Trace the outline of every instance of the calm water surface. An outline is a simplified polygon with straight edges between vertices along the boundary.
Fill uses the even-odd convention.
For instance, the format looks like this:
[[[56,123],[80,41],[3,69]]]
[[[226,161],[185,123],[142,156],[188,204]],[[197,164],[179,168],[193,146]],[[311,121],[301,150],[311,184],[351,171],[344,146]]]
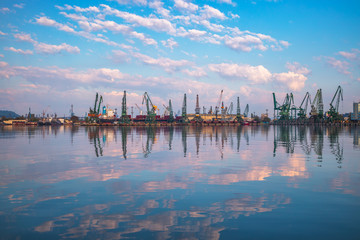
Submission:
[[[0,239],[154,239],[360,239],[360,128],[355,128],[253,126],[235,127],[105,127],[10,127],[0,127]]]

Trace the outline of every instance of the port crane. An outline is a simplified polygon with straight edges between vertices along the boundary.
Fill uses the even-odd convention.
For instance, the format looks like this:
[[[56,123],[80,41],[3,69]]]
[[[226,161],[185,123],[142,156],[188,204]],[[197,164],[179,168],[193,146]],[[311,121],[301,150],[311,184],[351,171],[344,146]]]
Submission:
[[[139,115],[142,115],[143,114],[143,110],[135,103],[136,108],[139,110]]]
[[[169,106],[167,106],[164,104],[163,103],[164,110],[165,108],[164,112],[164,116],[167,115],[169,115],[170,111],[169,110]]]
[[[168,109],[169,113],[169,117],[168,122],[173,122],[174,120],[174,115],[172,105],[171,99],[169,99],[169,105],[167,109]]]
[[[280,105],[277,101],[276,98],[275,93],[271,93],[273,94],[274,110],[274,117],[275,119],[279,118]]]
[[[233,103],[232,101],[227,109],[226,114],[232,114],[233,108]]]
[[[218,118],[218,114],[220,109],[220,104],[222,103],[222,99],[223,91],[222,89],[216,106],[215,107],[215,111],[216,119]],[[223,106],[222,107],[223,109]]]
[[[153,104],[147,92],[145,92],[143,96],[143,99],[142,104],[146,103],[147,111],[147,115],[145,119],[145,122],[155,122],[156,118],[156,112],[157,106],[153,105]]]
[[[123,95],[122,102],[122,110],[120,120],[121,123],[129,123],[130,121],[130,119],[127,113],[126,98],[126,92],[125,90]]]
[[[237,109],[236,118],[235,118],[237,122],[243,122],[243,119],[241,115],[240,102],[239,97],[237,97]]]
[[[286,94],[283,104],[283,105],[280,106],[280,120],[288,120],[290,117],[290,111],[291,107],[294,102],[293,95],[291,92],[290,94]]]
[[[310,103],[311,106],[311,98],[309,92],[306,92],[304,99],[303,99],[301,104],[299,108],[298,119],[298,120],[302,122],[305,121],[306,117],[308,104]]]
[[[244,117],[248,117],[249,107],[248,103],[245,108],[244,113],[243,112]]]
[[[100,100],[99,97],[98,93],[96,93],[95,104],[94,102],[94,107],[92,110],[90,107],[88,117],[89,115],[90,119],[94,119],[98,118],[101,114],[100,113],[100,108],[101,104],[103,101],[103,99],[101,95],[100,96]]]
[[[340,85],[338,87],[334,95],[330,104],[330,108],[327,114],[328,116],[328,120],[331,122],[333,122],[341,120],[341,118],[338,112],[339,108],[340,101],[343,101],[343,91]]]
[[[163,105],[165,109],[164,114],[165,117],[166,115],[169,116],[168,120],[166,121],[171,122],[175,121],[174,120],[174,115],[172,106],[171,99],[169,99],[169,106],[166,106],[164,103]]]
[[[316,122],[324,120],[323,119],[323,107],[322,90],[320,89],[318,89],[316,94],[311,105],[311,109],[310,116],[311,114],[310,118],[312,122]]]
[[[196,99],[196,105],[195,112],[195,116],[193,120],[197,122],[203,122],[203,120],[200,115],[200,108],[199,101],[199,97],[197,94]]]
[[[189,121],[188,117],[187,116],[187,107],[186,94],[184,94],[184,97],[182,106],[182,110],[181,119],[180,121],[184,123],[188,123]]]

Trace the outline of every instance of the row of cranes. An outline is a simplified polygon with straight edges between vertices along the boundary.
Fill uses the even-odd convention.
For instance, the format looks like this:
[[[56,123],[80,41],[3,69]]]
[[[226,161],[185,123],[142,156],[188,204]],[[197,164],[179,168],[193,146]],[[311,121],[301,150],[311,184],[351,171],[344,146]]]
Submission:
[[[140,114],[133,118],[127,113],[126,92],[125,90],[124,92],[122,100],[121,114],[117,120],[121,123],[129,123],[132,121],[142,121],[150,123],[158,121],[174,122],[175,121],[182,123],[190,123],[187,112],[187,97],[185,93],[184,96],[181,111],[181,115],[175,117],[171,100],[170,98],[168,106],[164,105],[165,113],[163,117],[160,117],[157,113],[158,107],[154,105],[148,93],[144,92],[142,99],[142,105],[146,105],[146,115],[143,115],[143,109],[136,104],[134,105],[139,111]],[[195,116],[191,120],[191,122],[204,122],[204,115],[215,115],[215,117],[211,119],[212,122],[227,121],[231,120],[224,117],[232,115],[233,107],[233,102],[228,107],[224,107],[224,104],[222,100],[223,92],[222,89],[219,98],[215,107],[215,112],[212,111],[212,106],[207,114],[206,113],[206,108],[203,106],[203,114],[201,114],[201,110],[199,102],[199,95],[196,96]],[[109,118],[104,118],[105,110],[100,114],[100,106],[104,99],[96,93],[94,108],[90,108],[88,116],[91,122],[109,121]],[[238,96],[237,101],[237,111],[234,122],[242,122],[248,117],[249,105],[246,105],[244,113],[241,115],[240,106],[240,101]],[[116,113],[113,118],[115,121]]]
[[[285,99],[281,105],[276,99],[275,93],[273,93],[274,109],[274,117],[277,122],[282,123],[298,123],[302,124],[309,123],[337,122],[341,121],[342,117],[339,113],[339,109],[340,101],[343,101],[343,89],[339,85],[331,101],[329,110],[324,114],[324,105],[322,95],[322,90],[318,89],[314,98],[312,102],[309,92],[306,93],[299,107],[295,106],[293,94],[286,94]],[[311,108],[308,116],[308,106],[312,107]]]

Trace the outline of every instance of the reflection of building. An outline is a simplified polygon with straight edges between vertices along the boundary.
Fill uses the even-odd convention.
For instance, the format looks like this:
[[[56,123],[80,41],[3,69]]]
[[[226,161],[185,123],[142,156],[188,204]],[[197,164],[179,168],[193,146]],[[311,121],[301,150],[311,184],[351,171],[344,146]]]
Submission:
[[[359,135],[360,128],[358,127],[353,129],[354,130],[353,133],[354,131],[353,136],[353,143],[354,147],[359,148],[360,148],[360,133]]]

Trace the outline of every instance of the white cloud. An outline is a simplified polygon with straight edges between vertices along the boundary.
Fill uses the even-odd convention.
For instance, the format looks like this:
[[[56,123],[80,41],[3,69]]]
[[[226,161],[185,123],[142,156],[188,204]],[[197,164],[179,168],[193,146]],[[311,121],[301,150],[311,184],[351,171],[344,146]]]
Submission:
[[[185,70],[181,71],[189,76],[196,77],[203,77],[207,76],[207,74],[205,70],[203,68],[199,67],[191,67],[195,70],[184,69]]]
[[[165,19],[161,19],[153,17],[149,18],[144,17],[134,14],[117,10],[103,4],[100,5],[104,8],[104,13],[107,14],[114,15],[121,18],[130,23],[132,23],[138,26],[142,26],[158,32],[162,32],[175,33],[175,29],[171,22]]]
[[[63,31],[68,32],[75,33],[75,30],[68,26],[57,22],[51,19],[46,17],[47,16],[43,16],[35,19],[37,24],[43,25],[46,26],[51,26],[55,27],[60,30]]]
[[[288,48],[290,45],[290,43],[286,41],[282,40],[280,40],[279,43],[286,48]]]
[[[74,34],[85,38],[93,41],[103,43],[112,46],[120,47],[126,49],[130,49],[134,48],[128,45],[122,44],[120,44],[94,35],[88,32],[82,31],[77,32],[72,29],[73,30],[70,30],[64,25],[46,17],[36,19],[36,23],[42,25],[54,27],[60,30],[73,33]],[[101,26],[97,26],[92,23],[93,25],[92,25],[87,26],[87,24],[84,20],[83,25],[84,29],[85,28],[87,27],[96,29],[96,27],[100,27],[98,28],[101,29]]]
[[[147,1],[145,0],[109,0],[111,1],[115,1],[120,4],[123,5],[133,4],[140,5],[146,5],[147,3]]]
[[[163,46],[170,48],[171,49],[173,49],[174,47],[178,47],[180,45],[172,38],[167,39],[169,40],[164,41],[164,40],[160,42],[164,45]]]
[[[234,6],[237,5],[233,2],[231,1],[233,0],[216,0],[220,3],[226,3]]]
[[[4,67],[8,66],[8,63],[4,62],[5,61],[0,61],[0,68],[4,68]]]
[[[25,4],[23,3],[19,3],[21,4],[14,4],[13,6],[17,8],[21,8],[20,9],[24,8]]]
[[[20,33],[18,34],[14,34],[14,37],[22,41],[24,41],[29,42],[33,44],[36,51],[36,52],[40,53],[49,54],[54,54],[62,52],[75,53],[79,53],[80,49],[76,46],[72,46],[65,43],[63,43],[59,45],[53,45],[35,41],[31,38],[30,34]],[[32,50],[31,53],[28,52],[27,54],[32,54]]]
[[[214,8],[208,5],[206,5],[199,11],[201,12],[201,16],[207,19],[215,18],[223,20],[227,18],[224,14],[217,9]]]
[[[48,54],[55,54],[63,52],[74,53],[80,53],[80,49],[78,47],[69,45],[65,43],[63,43],[59,45],[54,45],[42,43],[36,43],[34,46],[36,51],[39,53]]]
[[[346,61],[342,61],[334,58],[335,57],[324,57],[324,60],[325,58],[327,64],[338,71],[338,72],[346,75],[350,75],[351,73],[348,71],[349,67],[350,64]]]
[[[250,35],[245,35],[243,36],[239,36],[235,37],[225,36],[225,42],[224,40],[225,45],[231,48],[232,49],[240,51],[249,52],[255,48],[264,51],[268,48],[264,46],[262,40],[258,37],[257,37]]]
[[[191,39],[195,38],[199,38],[205,35],[206,35],[206,33],[208,32],[195,29],[190,29],[189,31],[188,29],[186,36],[187,36]]]
[[[217,32],[221,32],[224,28],[224,26],[217,24],[210,23],[208,20],[201,20],[200,23],[211,31]]]
[[[74,10],[76,12],[92,12],[99,13],[100,11],[97,7],[93,6],[91,6],[87,8],[83,8],[76,6],[71,6],[67,4],[66,3],[64,7],[58,6],[55,7],[61,10]]]
[[[134,53],[133,56],[134,57],[138,59],[144,63],[149,65],[156,66],[163,68],[165,71],[170,72],[178,71],[181,68],[185,66],[191,65],[192,63],[186,60],[174,60],[167,58],[160,58],[156,59],[146,55],[138,53]]]
[[[193,12],[197,11],[199,7],[197,6],[199,5],[193,4],[193,3],[182,0],[174,0],[174,3],[175,1],[174,7],[182,11],[186,11]]]
[[[7,34],[1,31],[0,30],[0,35],[4,36],[7,35]]]
[[[85,30],[86,31],[94,31],[105,30],[109,30],[113,32],[118,32],[128,36],[136,38],[142,41],[144,44],[149,45],[157,45],[157,43],[154,39],[146,37],[145,34],[134,31],[128,26],[121,24],[119,24],[113,21],[102,21],[96,18],[95,22],[81,21],[79,21],[79,26]]]
[[[77,14],[68,14],[64,12],[61,12],[59,13],[66,17],[72,20],[77,21],[87,21],[87,18],[84,16]]]
[[[290,90],[295,91],[299,91],[304,88],[307,77],[302,74],[293,72],[288,72],[286,73],[277,73],[273,74],[274,79],[275,79],[279,82],[286,84],[286,85]]]
[[[149,2],[149,7],[155,9],[157,12],[159,14],[166,18],[169,18],[170,16],[170,11],[164,8],[163,7],[163,3],[159,0],[156,0]]]
[[[0,12],[4,14],[10,12],[10,9],[6,7],[2,7],[4,8],[0,8]]]
[[[307,75],[311,73],[311,71],[307,68],[303,66],[299,65],[301,64],[297,62],[290,63],[288,62],[287,61],[286,66],[289,71],[304,75]]]
[[[20,33],[17,34],[14,34],[14,37],[22,41],[33,43],[33,44],[37,42],[31,38],[30,34]]]
[[[241,80],[246,80],[255,83],[265,83],[270,81],[272,76],[272,75],[269,70],[268,70],[263,66],[262,65],[256,66],[251,66],[246,64],[242,65],[234,64],[223,63],[219,64],[209,64],[208,66],[211,71],[219,73],[222,76],[234,79],[238,78]]]
[[[237,14],[229,13],[232,19],[236,19],[241,17]]]
[[[349,60],[355,60],[359,58],[360,56],[360,50],[358,49],[352,49],[351,52],[340,51],[336,54],[340,55],[345,58]]]
[[[296,63],[288,63],[286,67],[292,71],[281,73],[272,73],[262,65],[257,66],[243,65],[223,63],[219,64],[209,64],[208,66],[211,71],[219,73],[223,77],[234,79],[245,80],[258,84],[263,83],[267,83],[273,80],[281,83],[291,90],[294,91],[298,91],[304,88],[307,77],[306,75],[310,73],[308,69],[295,62]]]
[[[345,58],[350,59],[354,59],[356,58],[356,54],[354,53],[347,52],[341,51],[337,53]]]
[[[5,50],[11,51],[17,53],[19,53],[23,55],[31,55],[34,53],[30,50],[15,49],[14,47],[8,47],[10,48],[5,48]]]
[[[119,63],[126,62],[130,61],[130,59],[128,54],[120,50],[112,50],[113,55],[112,55],[111,59],[115,62]]]

